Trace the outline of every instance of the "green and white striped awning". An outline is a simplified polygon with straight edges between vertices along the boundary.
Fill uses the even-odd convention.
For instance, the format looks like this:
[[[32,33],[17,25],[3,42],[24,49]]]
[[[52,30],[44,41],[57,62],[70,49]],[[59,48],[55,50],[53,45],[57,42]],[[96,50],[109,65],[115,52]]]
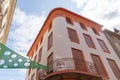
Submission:
[[[10,49],[1,43],[0,44],[0,68],[3,68],[1,69],[6,68],[12,68],[10,69],[15,68],[36,68],[49,69],[48,67],[35,62],[25,57],[24,57]]]

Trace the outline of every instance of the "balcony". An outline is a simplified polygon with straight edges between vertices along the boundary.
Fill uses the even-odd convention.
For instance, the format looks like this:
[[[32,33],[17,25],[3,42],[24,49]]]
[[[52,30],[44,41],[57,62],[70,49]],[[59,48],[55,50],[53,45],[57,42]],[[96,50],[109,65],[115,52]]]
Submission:
[[[48,66],[52,69],[50,70],[44,70],[40,69],[39,72],[39,80],[102,80],[100,75],[98,73],[95,67],[95,64],[94,64],[90,62],[84,61],[79,59],[67,58],[61,58],[63,59],[58,59],[50,62],[49,64],[48,62]]]

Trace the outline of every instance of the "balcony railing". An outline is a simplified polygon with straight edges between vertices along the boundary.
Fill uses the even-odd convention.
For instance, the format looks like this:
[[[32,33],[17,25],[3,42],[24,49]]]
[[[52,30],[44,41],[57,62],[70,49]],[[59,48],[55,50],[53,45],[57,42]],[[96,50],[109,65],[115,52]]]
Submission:
[[[95,67],[95,64],[87,61],[79,60],[81,59],[67,58],[61,58],[63,59],[58,59],[50,62],[49,64],[48,62],[48,66],[52,69],[50,70],[40,70],[40,78],[42,78],[51,73],[60,71],[65,70],[75,70],[88,73],[91,74],[99,75],[98,74],[98,73]]]

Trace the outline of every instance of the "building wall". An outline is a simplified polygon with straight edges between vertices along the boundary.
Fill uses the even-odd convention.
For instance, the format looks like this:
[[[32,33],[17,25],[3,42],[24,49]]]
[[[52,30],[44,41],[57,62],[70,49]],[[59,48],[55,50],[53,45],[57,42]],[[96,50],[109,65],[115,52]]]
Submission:
[[[104,32],[107,38],[112,46],[116,53],[120,60],[120,35],[115,33],[108,30],[104,30]]]
[[[0,22],[0,42],[4,43],[5,45],[7,38],[8,34],[11,22],[13,15],[14,9],[16,4],[16,0],[2,0],[0,3],[0,13],[1,17]]]
[[[91,54],[90,56],[91,53],[100,56],[101,59],[103,64],[104,64],[106,70],[109,78],[111,79],[109,80],[117,80],[117,79],[114,75],[114,74],[111,69],[106,59],[109,58],[115,60],[119,67],[120,67],[120,63],[118,58],[110,44],[106,38],[104,34],[105,33],[99,32],[99,35],[96,35],[91,28],[88,27],[87,31],[82,29],[78,23],[76,22],[74,22],[74,25],[71,25],[67,23],[64,17],[58,17],[53,20],[54,38],[53,42],[54,46],[54,59],[65,58],[70,58],[68,57],[72,58],[71,47],[74,48],[81,50],[82,50],[86,61],[93,62],[91,58]],[[70,41],[68,35],[67,31],[67,27],[71,28],[77,31],[79,37],[80,43],[81,44],[74,43]],[[92,48],[89,48],[86,44],[84,37],[83,38],[83,33],[90,35],[92,38],[96,47],[96,49]],[[98,43],[98,42],[96,38],[98,38],[104,41],[106,45],[110,51],[110,53],[107,53],[103,51]]]
[[[48,37],[51,33],[52,31],[53,33],[53,29],[52,29],[49,31],[47,30],[43,37],[43,38],[42,42],[38,43],[38,47],[34,50],[33,55],[31,59],[35,61],[35,56],[37,56],[36,62],[41,63],[39,64],[47,65],[47,58],[51,53],[52,51],[53,53],[53,46],[48,52],[47,47],[48,49]],[[31,80],[31,76],[34,74],[35,74],[34,77],[34,79],[32,80],[37,80],[37,76],[39,75],[39,76],[41,75],[37,74],[37,69],[31,69],[31,72],[28,76],[28,71],[30,70],[27,71],[26,76],[26,80],[30,80],[29,79]],[[38,54],[39,56],[39,51],[42,47],[42,56],[40,62],[38,62],[39,58]]]
[[[45,29],[43,28],[41,29],[45,31],[45,33],[43,35],[42,33],[38,35],[30,50],[28,54],[29,57],[35,61],[35,57],[37,54],[37,59],[36,61],[41,64],[46,65],[47,65],[47,59],[50,54],[53,53],[53,60],[59,59],[62,58],[73,58],[72,51],[71,53],[71,48],[76,48],[74,49],[82,50],[84,57],[86,61],[93,62],[91,55],[92,54],[98,55],[100,57],[103,64],[108,75],[109,79],[106,80],[117,80],[117,79],[114,74],[109,64],[108,63],[107,58],[114,60],[117,64],[120,69],[120,64],[118,56],[115,53],[115,52],[111,46],[103,32],[96,27],[99,26],[89,21],[85,20],[80,20],[84,22],[82,23],[88,24],[87,30],[83,30],[80,26],[78,22],[73,20],[73,25],[66,22],[66,20],[65,16],[58,16],[54,18],[50,21],[49,19],[49,24],[45,23],[48,25],[46,26],[50,25],[50,22],[52,22],[52,27],[50,31],[49,32],[49,27]],[[67,30],[68,27],[73,29],[77,32],[80,43],[75,43],[70,41]],[[92,48],[88,47],[86,43],[84,38],[83,33],[90,35],[95,45],[95,48]],[[108,52],[104,52],[101,48],[97,40],[97,38],[103,40],[109,50],[109,54]],[[32,70],[28,76],[28,72],[27,70],[26,80],[31,80],[33,74],[35,74],[34,80],[36,80],[36,77],[41,76],[35,72],[37,71],[36,69],[32,69]],[[48,38],[51,33],[53,33],[53,43],[52,47],[48,50]],[[38,62],[39,56],[38,58],[39,51],[41,48],[42,46],[42,55],[41,60],[42,61]],[[94,33],[92,29],[92,27],[94,27],[99,30],[98,31],[99,33],[99,35]],[[46,27],[45,25],[44,27]],[[42,34],[42,38],[41,36]],[[34,51],[33,49],[34,47]]]

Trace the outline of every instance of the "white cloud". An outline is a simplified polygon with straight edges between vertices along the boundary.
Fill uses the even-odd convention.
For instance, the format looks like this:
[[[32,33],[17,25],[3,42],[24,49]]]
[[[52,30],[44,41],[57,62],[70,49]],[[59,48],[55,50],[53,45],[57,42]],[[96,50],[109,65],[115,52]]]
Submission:
[[[25,55],[26,55],[26,54],[33,42],[36,36],[41,28],[42,25],[45,19],[45,16],[43,15],[33,15],[27,14],[18,8],[16,8],[15,11],[13,18],[13,19],[10,31],[8,38],[7,45],[12,49],[20,54]]]
[[[71,0],[71,2],[75,3],[77,8],[80,8],[80,12],[82,16],[84,16],[101,24],[104,25],[105,28],[112,30],[114,25],[120,25],[120,9],[119,4],[120,6],[120,0]],[[81,9],[82,6],[82,11]],[[84,4],[84,8],[83,6]]]

